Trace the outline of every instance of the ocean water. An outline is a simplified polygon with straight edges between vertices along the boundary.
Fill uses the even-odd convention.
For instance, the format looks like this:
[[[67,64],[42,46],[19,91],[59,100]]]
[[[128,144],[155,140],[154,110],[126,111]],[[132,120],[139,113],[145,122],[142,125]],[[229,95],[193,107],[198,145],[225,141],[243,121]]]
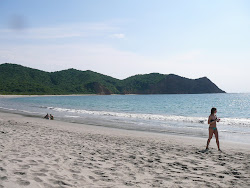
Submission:
[[[131,129],[136,130],[188,136],[202,137],[206,138],[208,135],[208,128],[207,119],[213,106],[217,108],[217,116],[222,120],[217,124],[220,139],[236,142],[250,143],[250,94],[184,94],[182,95],[110,95],[104,96],[100,95],[86,96],[64,96],[32,97],[8,98],[0,98],[0,110],[14,112],[32,116],[43,117],[46,113],[53,114],[56,119],[64,121],[74,122],[98,126],[104,126],[125,129]]]

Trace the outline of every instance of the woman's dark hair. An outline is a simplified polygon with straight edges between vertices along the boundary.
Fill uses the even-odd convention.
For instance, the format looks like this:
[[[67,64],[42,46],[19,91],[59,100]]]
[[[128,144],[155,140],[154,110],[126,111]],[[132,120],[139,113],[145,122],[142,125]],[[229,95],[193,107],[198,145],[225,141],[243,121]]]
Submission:
[[[214,114],[217,109],[216,108],[212,108],[211,110],[211,114]]]

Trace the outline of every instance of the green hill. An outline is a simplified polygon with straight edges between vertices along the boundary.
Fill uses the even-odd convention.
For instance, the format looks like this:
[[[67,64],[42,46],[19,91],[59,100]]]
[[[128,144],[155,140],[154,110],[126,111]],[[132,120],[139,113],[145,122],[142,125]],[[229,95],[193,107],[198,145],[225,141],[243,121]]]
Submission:
[[[211,93],[225,93],[220,89],[206,77],[197,79],[189,79],[171,74],[167,75],[156,73],[137,75],[121,80],[117,79],[98,73],[89,70],[85,71],[81,71],[73,69],[64,70],[51,73],[14,64],[5,63],[0,65],[0,94],[42,94],[40,95],[49,94],[172,94]]]

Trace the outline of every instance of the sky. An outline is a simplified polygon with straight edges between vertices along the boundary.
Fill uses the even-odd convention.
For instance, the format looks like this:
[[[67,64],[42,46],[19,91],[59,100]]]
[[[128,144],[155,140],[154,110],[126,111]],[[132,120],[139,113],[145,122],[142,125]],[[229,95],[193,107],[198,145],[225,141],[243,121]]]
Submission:
[[[206,76],[220,88],[230,93],[250,92],[250,1],[246,0],[137,0],[76,0],[72,1],[60,0],[0,0],[0,63],[13,63],[50,72],[73,68],[80,70],[90,70],[121,79],[138,74],[146,74],[154,72],[165,74],[174,74],[193,79]]]

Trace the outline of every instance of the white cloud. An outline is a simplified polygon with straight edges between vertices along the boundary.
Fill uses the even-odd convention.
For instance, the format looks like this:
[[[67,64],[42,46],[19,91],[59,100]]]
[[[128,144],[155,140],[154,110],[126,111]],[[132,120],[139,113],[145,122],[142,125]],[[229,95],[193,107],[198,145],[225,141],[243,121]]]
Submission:
[[[107,45],[87,44],[83,45],[75,44],[69,44],[67,45],[25,45],[15,46],[15,49],[11,46],[0,47],[0,62],[2,63],[7,62],[20,64],[31,67],[43,70],[50,71],[56,71],[71,68],[75,68],[81,70],[91,70],[112,76],[116,78],[122,79],[135,74],[141,73],[150,72],[150,67],[153,63],[145,57],[138,55],[134,53],[123,51],[118,50],[112,47]]]
[[[125,38],[125,34],[119,33],[117,34],[112,34],[111,37],[113,38],[124,39]]]
[[[51,27],[28,28],[19,31],[11,29],[0,29],[0,39],[16,38],[19,39],[57,39],[62,38],[83,37],[90,37],[105,36],[109,34],[118,30],[118,28],[106,23],[74,23],[76,24],[71,24],[59,25]]]

